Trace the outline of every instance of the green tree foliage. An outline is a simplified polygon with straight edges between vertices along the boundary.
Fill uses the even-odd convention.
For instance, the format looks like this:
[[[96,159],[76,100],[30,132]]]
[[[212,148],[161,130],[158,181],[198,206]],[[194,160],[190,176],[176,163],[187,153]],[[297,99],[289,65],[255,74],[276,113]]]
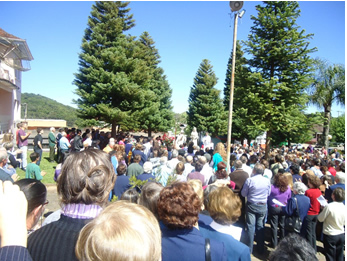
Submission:
[[[257,5],[258,17],[251,16],[254,24],[251,28],[251,32],[246,43],[246,50],[252,57],[248,60],[252,70],[250,79],[252,83],[244,94],[244,102],[252,106],[252,110],[248,115],[253,123],[263,130],[267,131],[266,152],[267,157],[269,151],[273,133],[277,131],[282,131],[288,129],[294,129],[293,123],[302,116],[307,100],[307,95],[303,92],[311,82],[312,60],[309,55],[316,48],[310,49],[308,40],[312,38],[312,34],[307,34],[295,23],[300,14],[299,4],[297,2],[285,1],[264,2],[265,6]],[[296,111],[295,115],[292,111]]]
[[[315,63],[316,67],[316,73],[314,77],[314,81],[309,89],[310,99],[310,103],[320,108],[323,107],[324,109],[323,133],[322,138],[324,146],[327,147],[328,143],[329,128],[331,119],[331,108],[333,103],[335,102],[338,104],[345,104],[345,70],[344,66],[335,64],[331,66],[328,62],[321,59],[316,59]]]
[[[250,71],[248,64],[248,60],[244,57],[244,53],[242,50],[242,46],[238,40],[236,44],[235,67],[234,89],[233,106],[232,133],[232,138],[234,138],[242,140],[246,139],[250,140],[255,138],[263,132],[256,124],[255,125],[249,116],[252,111],[252,106],[244,102],[244,93],[247,92],[247,88],[252,84],[249,77]],[[225,111],[229,112],[230,89],[233,51],[231,54],[228,63],[225,82],[223,103],[224,105]]]
[[[72,127],[79,126],[78,123],[77,111],[74,107],[64,105],[56,101],[46,97],[37,94],[29,93],[22,93],[21,99],[21,103],[27,103],[27,119],[53,119],[66,120],[67,126]],[[21,106],[21,118],[25,119],[24,118],[25,114],[25,106]]]
[[[127,7],[129,2],[104,2],[96,2],[93,6],[81,47],[82,51],[79,56],[79,72],[75,74],[76,93],[80,97],[76,100],[79,116],[85,120],[100,121],[112,124],[112,133],[115,133],[116,125],[121,125],[122,130],[134,130],[143,129],[141,124],[146,124],[145,128],[151,128],[151,120],[145,121],[151,115],[159,110],[164,98],[158,97],[154,90],[159,83],[155,81],[163,80],[162,71],[154,69],[150,66],[157,67],[154,60],[159,57],[151,56],[148,60],[144,59],[146,47],[131,36],[124,33],[135,25]],[[153,76],[154,71],[158,76]]]
[[[215,135],[226,132],[226,115],[224,111],[222,101],[219,96],[221,92],[213,87],[217,84],[217,78],[210,63],[207,59],[204,59],[200,65],[195,77],[193,86],[191,88],[188,101],[189,103],[189,108],[187,112],[188,117],[187,121],[190,128],[196,127],[198,132],[207,131]]]
[[[146,100],[145,103],[144,109],[140,111],[139,119],[141,128],[148,130],[148,136],[151,136],[152,131],[158,132],[161,131],[167,132],[169,128],[173,126],[173,115],[171,103],[171,99],[172,91],[164,74],[163,69],[158,66],[160,62],[160,55],[154,45],[155,43],[148,32],[144,32],[139,39],[139,44],[142,50],[143,57],[148,67],[147,72],[149,77],[145,84],[142,87],[154,92],[155,95],[153,100]]]
[[[344,143],[345,143],[345,114],[342,114],[344,115],[334,118],[332,118],[330,124],[330,134],[332,135],[332,139],[331,142]]]

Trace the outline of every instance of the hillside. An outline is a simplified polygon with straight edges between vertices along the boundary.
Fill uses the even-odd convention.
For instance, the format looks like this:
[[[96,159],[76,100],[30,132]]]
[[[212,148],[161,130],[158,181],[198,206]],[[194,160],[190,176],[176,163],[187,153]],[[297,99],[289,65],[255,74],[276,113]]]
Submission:
[[[76,109],[72,107],[61,104],[54,100],[37,94],[29,93],[22,93],[21,103],[27,103],[27,119],[61,119],[67,121],[67,126],[71,127],[75,125],[76,120],[78,119]],[[21,114],[21,118],[25,118],[24,117],[25,106],[22,106]]]

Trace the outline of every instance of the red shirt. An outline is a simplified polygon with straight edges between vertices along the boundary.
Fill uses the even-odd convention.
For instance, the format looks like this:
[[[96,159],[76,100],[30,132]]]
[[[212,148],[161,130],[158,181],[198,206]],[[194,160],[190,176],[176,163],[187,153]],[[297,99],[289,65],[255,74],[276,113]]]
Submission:
[[[336,175],[336,171],[334,167],[329,167],[328,171],[335,177]]]
[[[306,196],[310,198],[310,207],[308,212],[307,215],[318,215],[320,211],[320,204],[318,200],[317,199],[321,194],[322,196],[320,189],[318,188],[310,188],[312,189],[308,189],[305,193]]]

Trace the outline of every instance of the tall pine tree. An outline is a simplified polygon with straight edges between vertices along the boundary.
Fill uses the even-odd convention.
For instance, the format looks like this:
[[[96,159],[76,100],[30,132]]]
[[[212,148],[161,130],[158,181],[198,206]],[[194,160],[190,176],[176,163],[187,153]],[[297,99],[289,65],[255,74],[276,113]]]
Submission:
[[[242,46],[238,40],[236,44],[235,67],[234,86],[233,109],[232,136],[232,138],[243,140],[246,139],[250,140],[255,138],[262,133],[258,125],[254,124],[251,117],[252,107],[251,105],[244,102],[244,93],[247,92],[247,88],[252,84],[249,75],[251,71],[248,65],[248,60],[244,57],[244,53],[242,50]],[[230,88],[233,52],[231,52],[227,67],[226,77],[224,85],[224,96],[223,103],[226,111],[229,110]]]
[[[207,59],[204,59],[200,65],[195,77],[193,86],[191,88],[188,101],[189,105],[187,122],[190,128],[196,127],[198,132],[207,131],[215,135],[226,131],[226,117],[222,102],[219,96],[220,95],[220,91],[213,87],[217,84],[217,78],[210,63]]]
[[[128,2],[104,2],[97,2],[92,7],[91,15],[88,20],[88,26],[85,32],[81,47],[82,51],[79,56],[79,72],[75,74],[74,84],[77,86],[76,93],[79,97],[76,102],[78,106],[78,112],[80,117],[92,123],[96,120],[112,124],[112,134],[115,135],[116,125],[120,124],[123,129],[136,129],[140,128],[138,120],[138,111],[143,110],[146,101],[155,99],[155,95],[153,91],[142,87],[148,80],[147,65],[145,60],[138,56],[141,50],[134,38],[124,33],[135,25],[131,14],[129,14]]]
[[[246,51],[251,55],[249,62],[252,69],[251,79],[253,83],[249,87],[244,95],[246,103],[252,106],[252,112],[254,123],[267,132],[266,155],[268,155],[273,132],[291,128],[293,121],[291,112],[298,109],[300,113],[295,116],[297,119],[303,112],[308,97],[304,94],[304,89],[310,84],[312,68],[312,60],[309,55],[316,48],[310,49],[308,40],[312,38],[312,34],[306,34],[295,22],[300,15],[300,11],[298,2],[285,1],[264,2],[265,6],[256,5],[258,16],[251,18],[254,22],[246,43],[247,47]]]
[[[166,132],[169,128],[173,126],[173,115],[171,103],[171,98],[172,92],[163,70],[159,65],[160,61],[160,56],[158,50],[155,48],[154,41],[148,32],[144,32],[139,38],[138,42],[142,50],[142,57],[146,62],[147,68],[148,66],[147,72],[149,75],[148,81],[144,84],[143,88],[147,88],[155,93],[155,99],[146,101],[147,105],[139,112],[140,116],[139,119],[141,127],[142,128],[148,131],[148,136],[151,136],[152,131],[162,131]]]

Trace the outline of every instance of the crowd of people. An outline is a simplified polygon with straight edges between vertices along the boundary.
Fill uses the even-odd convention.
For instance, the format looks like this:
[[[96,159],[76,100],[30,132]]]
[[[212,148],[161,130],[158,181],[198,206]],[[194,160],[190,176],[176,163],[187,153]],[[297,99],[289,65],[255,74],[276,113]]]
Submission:
[[[17,203],[21,210],[7,210],[8,203],[0,206],[0,234],[1,238],[0,260],[6,260],[5,255],[12,255],[21,260],[114,260],[251,260],[251,254],[266,255],[265,234],[265,224],[269,223],[271,230],[270,247],[275,249],[270,256],[270,260],[280,260],[292,254],[297,256],[297,260],[316,260],[317,240],[323,241],[326,260],[344,260],[345,192],[345,162],[342,154],[336,150],[329,153],[324,149],[305,148],[297,150],[287,146],[271,150],[269,157],[265,159],[265,149],[255,144],[251,146],[231,145],[231,155],[226,154],[226,145],[220,142],[214,146],[211,141],[198,144],[195,140],[180,144],[160,136],[153,138],[121,133],[115,137],[97,130],[59,129],[57,133],[51,127],[49,137],[50,161],[59,161],[54,177],[62,207],[46,218],[42,226],[37,225],[47,204],[47,190],[40,180],[44,174],[39,167],[42,155],[42,139],[36,136],[34,142],[39,149],[30,154],[32,163],[28,164],[22,159],[27,152],[27,140],[30,135],[25,124],[21,124],[16,137],[21,140],[15,144],[13,135],[4,136],[0,151],[0,201],[23,201],[22,191],[28,203]],[[8,235],[10,228],[2,229],[6,224],[16,232],[18,227],[8,224],[9,215],[25,215],[26,238],[15,241]],[[26,178],[18,180],[14,170],[19,167],[26,169]],[[42,129],[37,129],[37,135],[42,135]],[[19,155],[23,156],[17,163]]]

